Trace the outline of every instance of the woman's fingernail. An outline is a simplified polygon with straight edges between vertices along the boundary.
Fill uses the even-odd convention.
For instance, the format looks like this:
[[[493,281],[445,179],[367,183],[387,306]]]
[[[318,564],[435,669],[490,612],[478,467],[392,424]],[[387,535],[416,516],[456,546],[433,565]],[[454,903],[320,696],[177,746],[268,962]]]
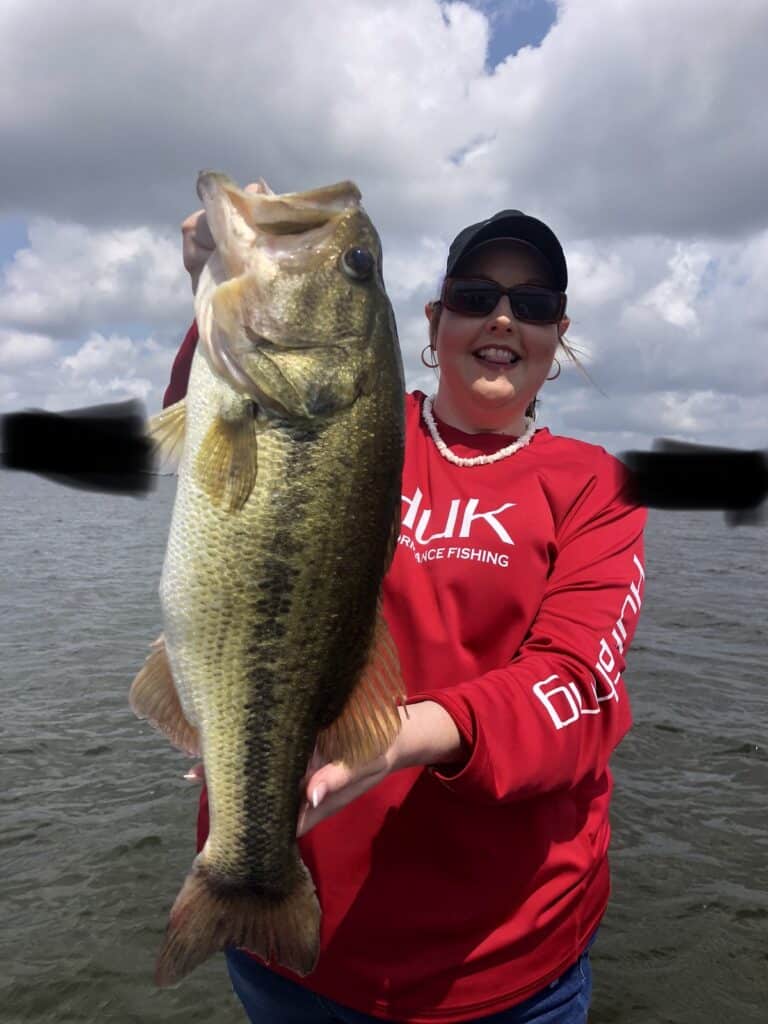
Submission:
[[[327,793],[327,788],[325,784],[320,784],[312,791],[311,799],[313,808],[317,808],[320,803]]]

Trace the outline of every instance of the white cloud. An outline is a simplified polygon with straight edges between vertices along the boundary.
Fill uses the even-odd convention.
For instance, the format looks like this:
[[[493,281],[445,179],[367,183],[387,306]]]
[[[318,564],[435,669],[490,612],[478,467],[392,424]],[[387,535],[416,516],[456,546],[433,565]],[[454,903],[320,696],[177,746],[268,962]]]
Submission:
[[[162,349],[153,338],[134,340],[127,337],[93,334],[73,353],[60,359],[56,368],[54,393],[48,396],[47,403],[50,408],[54,395],[66,394],[68,402],[75,393],[84,396],[86,401],[113,400],[135,397],[148,401],[158,389],[158,381],[149,379],[146,375],[148,369],[162,369],[161,386],[165,384],[170,352],[166,349]]]
[[[112,367],[135,357],[138,346],[128,338],[108,338],[98,335],[94,335],[85,342],[74,354],[63,359],[61,365],[62,369],[69,372],[75,377],[80,377]]]
[[[18,407],[21,396],[15,385],[16,381],[14,377],[0,373],[0,409],[12,409]]]
[[[153,337],[133,339],[126,336],[93,334],[77,347],[42,336],[17,332],[0,336],[0,368],[10,371],[0,375],[0,411],[4,412],[28,406],[54,411],[138,397],[145,403],[149,414],[159,410],[176,346],[162,345]],[[36,358],[28,358],[33,350]]]
[[[191,307],[191,292],[181,262],[181,243],[144,228],[93,231],[81,224],[61,223],[47,219],[35,219],[29,225],[29,246],[17,251],[0,276],[0,321],[22,328],[41,328],[58,335],[67,335],[84,325],[99,326],[105,323],[134,320],[138,309],[153,322],[167,323],[184,315]]]
[[[764,450],[768,429],[768,410],[763,396],[742,397],[712,390],[650,390],[629,400],[625,395],[602,395],[589,387],[580,387],[555,396],[556,383],[544,389],[541,420],[555,432],[578,437],[591,443],[600,444],[615,452],[636,448],[650,448],[652,439],[663,437],[717,446]]]
[[[716,241],[686,245],[668,238],[579,243],[570,262],[572,286],[568,304],[574,324],[568,334],[595,383],[593,387],[564,359],[562,378],[544,388],[541,421],[588,438],[615,433],[614,448],[623,446],[622,436],[646,434],[645,445],[661,431],[695,439],[697,429],[711,441],[716,405],[729,412],[730,443],[736,445],[740,436],[754,440],[755,408],[752,398],[768,393],[768,296],[762,284],[768,259],[768,231],[746,244]],[[91,331],[82,343],[56,343],[32,332],[5,331],[12,344],[0,348],[0,356],[39,353],[38,361],[26,367],[16,361],[14,395],[33,395],[33,404],[59,409],[138,394],[153,412],[159,406],[175,350],[187,325],[187,315],[179,315],[160,336],[130,336],[120,331]],[[446,247],[430,236],[415,239],[412,249],[399,248],[385,261],[388,289],[394,301],[408,384],[432,392],[437,376],[421,364],[419,356],[428,339],[423,303],[434,296]],[[151,323],[153,304],[139,295],[131,305],[134,317]],[[695,311],[696,330],[675,312],[676,306]],[[2,396],[6,408],[20,404],[8,391]],[[706,416],[700,412],[706,395]]]
[[[18,331],[5,330],[0,328],[0,369],[20,369],[28,365],[51,359],[55,351],[55,344],[51,338],[45,335],[25,333]]]
[[[652,311],[668,323],[678,327],[690,329],[697,337],[701,326],[694,306],[702,288],[703,277],[712,260],[711,253],[701,245],[686,245],[678,243],[675,252],[668,262],[669,274],[658,284],[638,300],[637,305],[640,309],[645,308]]]
[[[401,0],[334,0],[333,9],[310,0],[170,4],[37,0],[34,20],[22,4],[5,4],[0,15],[0,54],[4,86],[0,98],[0,132],[5,141],[1,194],[8,205],[85,223],[176,222],[194,202],[194,174],[211,163],[244,180],[262,174],[280,191],[351,176],[358,180],[378,219],[400,232],[416,227],[447,231],[496,205],[520,205],[551,217],[561,228],[581,237],[631,231],[745,233],[754,226],[756,202],[766,217],[762,186],[768,155],[768,126],[754,97],[763,93],[768,9],[763,0],[740,0],[724,16],[720,0],[646,0],[640,5],[611,0],[560,0],[558,21],[538,48],[525,48],[489,73],[485,65],[489,36],[489,18],[466,4],[410,0],[406,12]]]
[[[567,255],[570,282],[569,291],[569,303],[577,307],[600,306],[608,302],[617,300],[628,294],[633,285],[633,276],[632,269],[617,253],[606,246],[600,246],[587,242],[571,247]]]
[[[106,390],[108,393],[122,397],[134,397],[146,401],[152,392],[153,388],[152,382],[145,378],[131,377],[125,378],[113,377],[106,383]]]
[[[438,298],[438,286],[445,268],[446,256],[445,245],[433,237],[423,237],[419,239],[414,239],[408,248],[399,248],[393,253],[386,253],[384,271],[388,294],[393,301],[408,299],[416,295],[420,298],[426,295],[430,298]]]
[[[0,4],[0,210],[30,219],[29,244],[3,267],[0,285],[0,362],[8,380],[0,388],[4,407],[36,400],[61,408],[140,391],[156,406],[191,311],[191,295],[181,264],[178,222],[199,204],[193,188],[198,169],[214,166],[245,182],[262,174],[279,192],[354,178],[383,240],[386,282],[395,306],[409,382],[433,390],[434,375],[418,362],[427,337],[423,303],[434,296],[448,243],[459,229],[502,208],[519,207],[549,222],[562,237],[569,260],[571,338],[589,352],[589,370],[607,398],[570,369],[545,389],[542,416],[583,436],[652,437],[660,431],[727,432],[735,445],[765,426],[760,404],[768,389],[768,124],[756,99],[768,91],[768,7],[763,0],[742,0],[725,11],[720,0],[558,0],[558,21],[538,48],[524,48],[490,72],[486,61],[495,5],[391,0],[334,0],[333,10],[312,0],[229,0],[175,4],[37,0],[33,18],[25,2]]]

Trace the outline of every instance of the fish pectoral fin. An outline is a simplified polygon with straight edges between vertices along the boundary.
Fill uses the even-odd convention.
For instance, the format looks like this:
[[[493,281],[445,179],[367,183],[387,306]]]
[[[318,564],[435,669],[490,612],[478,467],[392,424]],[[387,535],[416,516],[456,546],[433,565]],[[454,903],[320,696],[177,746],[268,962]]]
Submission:
[[[320,756],[329,761],[343,761],[352,767],[372,760],[384,753],[395,739],[401,726],[398,705],[404,703],[406,697],[397,650],[379,605],[369,659],[341,714],[333,723],[318,734],[316,745]]]
[[[252,415],[245,414],[235,419],[227,420],[220,416],[214,419],[203,440],[196,461],[196,477],[214,505],[226,505],[229,512],[236,512],[242,509],[253,491],[257,474],[257,425]]]
[[[183,398],[149,420],[149,437],[154,446],[156,470],[160,472],[175,472],[178,467],[183,449],[186,427],[186,402]]]
[[[132,684],[129,695],[129,703],[136,716],[146,720],[155,728],[165,734],[173,746],[193,756],[200,756],[200,738],[197,730],[185,716],[173,679],[165,647],[163,634],[151,646],[151,652]]]

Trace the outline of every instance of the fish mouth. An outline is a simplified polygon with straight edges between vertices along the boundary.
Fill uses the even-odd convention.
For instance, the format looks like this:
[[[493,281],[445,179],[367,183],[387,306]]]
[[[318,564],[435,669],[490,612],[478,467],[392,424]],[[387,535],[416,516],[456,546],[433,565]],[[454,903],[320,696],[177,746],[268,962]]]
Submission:
[[[360,207],[361,193],[354,183],[346,180],[332,185],[301,192],[274,194],[265,185],[265,191],[246,192],[225,174],[213,171],[205,171],[198,174],[197,193],[204,205],[217,249],[225,248],[233,235],[237,241],[247,241],[249,234],[257,244],[269,246],[270,241],[280,240],[283,246],[290,249],[292,239],[315,247],[322,239],[317,233],[333,226],[344,213]],[[303,239],[307,234],[313,237]]]
[[[262,180],[257,191],[246,192],[224,173],[203,170],[198,176],[197,192],[204,205],[209,227],[215,243],[215,250],[202,274],[195,300],[195,309],[200,330],[201,348],[213,370],[237,391],[259,400],[262,396],[258,385],[247,371],[225,331],[217,330],[212,316],[212,303],[219,285],[254,272],[268,280],[279,270],[298,272],[311,269],[343,218],[360,210],[361,195],[355,183],[346,181],[302,192],[274,194]],[[263,352],[273,343],[268,339],[247,331],[250,340]],[[273,352],[288,347],[274,344]]]
[[[359,207],[361,194],[353,182],[343,181],[330,186],[298,193],[289,193],[278,196],[258,195],[254,204],[255,225],[266,234],[274,236],[299,235],[322,227],[337,220],[339,216],[352,208]]]
[[[278,208],[284,203],[295,209],[307,209],[319,207],[344,209],[352,202],[358,204],[362,196],[356,185],[348,180],[301,192],[275,193],[262,181],[262,188],[255,192],[245,192],[227,175],[221,172],[208,170],[199,172],[197,183],[197,194],[204,203],[212,198],[218,190],[225,190],[230,197],[255,201],[267,200]]]

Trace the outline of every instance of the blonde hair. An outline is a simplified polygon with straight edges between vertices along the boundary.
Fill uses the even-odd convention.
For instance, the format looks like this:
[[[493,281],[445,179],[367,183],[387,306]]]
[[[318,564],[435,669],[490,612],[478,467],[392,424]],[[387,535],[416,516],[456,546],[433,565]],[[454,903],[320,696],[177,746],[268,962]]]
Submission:
[[[432,360],[436,362],[436,345],[439,322],[442,311],[442,303],[439,299],[431,303],[431,315],[429,321],[429,346],[433,356]],[[579,360],[574,349],[563,335],[558,335],[558,343],[569,360],[575,365],[588,377],[587,372]],[[538,397],[534,398],[525,410],[525,415],[535,420]]]

